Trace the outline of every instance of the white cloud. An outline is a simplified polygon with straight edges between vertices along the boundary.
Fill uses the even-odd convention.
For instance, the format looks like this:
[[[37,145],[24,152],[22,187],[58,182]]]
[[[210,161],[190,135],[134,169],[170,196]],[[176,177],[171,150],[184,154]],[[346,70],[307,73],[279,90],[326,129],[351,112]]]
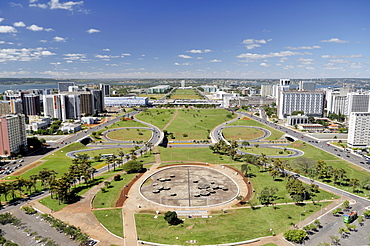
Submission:
[[[0,33],[16,33],[17,31],[14,27],[10,26],[0,26]]]
[[[264,63],[260,63],[260,66],[266,67],[270,67],[271,65]]]
[[[319,42],[325,42],[340,43],[347,43],[350,41],[341,40],[338,38],[332,38],[328,40],[322,40]]]
[[[349,63],[349,61],[341,59],[337,59],[335,60],[330,60],[331,63],[340,63],[344,64],[345,63]]]
[[[86,31],[87,33],[91,34],[95,33],[99,33],[101,31],[97,29],[90,29]]]
[[[182,55],[178,55],[177,57],[184,58],[185,59],[189,59],[193,57],[187,55],[181,54]]]
[[[257,59],[264,59],[274,57],[282,57],[300,55],[304,55],[304,54],[299,52],[285,51],[282,51],[278,52],[272,52],[267,54],[263,54],[247,53],[238,55],[237,58],[245,58],[254,60]],[[307,53],[305,54],[309,54],[311,53]]]
[[[217,59],[213,59],[213,60],[208,61],[212,63],[222,62],[222,61]]]
[[[9,5],[12,7],[19,7],[23,8],[23,5],[19,3],[10,2]]]
[[[44,49],[46,48],[39,48],[31,49],[31,48],[11,49],[0,49],[0,62],[21,61],[28,61],[42,59],[40,58],[50,56],[56,54]]]
[[[84,60],[86,59],[86,55],[85,54],[77,53],[66,53],[68,54],[64,54],[62,55],[66,57],[62,59],[68,60],[65,62],[69,63],[72,63],[73,61]]]
[[[29,0],[29,3],[33,3],[38,2],[38,0]]]
[[[178,62],[174,63],[174,65],[179,66],[187,66],[191,64],[189,63],[176,63]]]
[[[261,44],[265,44],[273,39],[264,40],[264,39],[259,40],[253,39],[246,39],[241,43],[245,44],[245,45],[248,50],[256,48],[261,46]]]
[[[103,49],[103,51],[109,52],[111,50],[107,48],[108,49]]]
[[[361,54],[358,55],[342,55],[344,56],[340,55],[322,55],[322,58],[335,58],[333,59],[340,58],[360,58],[364,56]]]
[[[123,53],[122,56],[131,56],[131,54],[127,53]]]
[[[45,29],[42,27],[40,27],[38,26],[34,24],[26,28],[29,30],[34,31],[41,31]]]
[[[52,9],[63,9],[73,11],[73,7],[81,5],[83,5],[84,2],[82,1],[77,2],[69,1],[64,3],[60,3],[59,0],[50,0],[49,5],[51,10]]]
[[[287,49],[294,50],[306,50],[319,49],[323,47],[320,46],[302,46],[298,47],[287,47]]]
[[[311,63],[315,60],[313,59],[309,59],[299,58],[301,59],[296,60],[302,64],[307,65],[313,64]]]
[[[30,6],[28,7],[36,7],[44,9],[48,8],[48,5],[46,4],[37,4],[33,3],[28,5]]]
[[[53,38],[53,41],[56,42],[66,42],[67,38],[64,38],[57,36]]]
[[[0,18],[0,22],[2,22],[4,19],[5,18]]]
[[[285,57],[284,57],[282,58],[278,61],[278,62],[282,63],[290,59]]]
[[[39,42],[43,43],[47,43],[49,41],[45,40],[40,40]]]
[[[208,49],[201,50],[199,49],[193,49],[191,50],[186,51],[186,52],[195,54],[199,54],[212,52],[212,50]]]
[[[13,26],[18,27],[25,27],[26,25],[21,21],[17,22],[16,21],[13,25]]]

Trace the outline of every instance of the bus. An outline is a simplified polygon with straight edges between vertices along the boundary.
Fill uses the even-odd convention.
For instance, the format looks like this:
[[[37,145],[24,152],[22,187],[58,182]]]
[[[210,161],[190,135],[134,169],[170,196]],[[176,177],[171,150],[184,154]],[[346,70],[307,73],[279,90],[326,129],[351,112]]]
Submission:
[[[351,213],[344,214],[343,218],[343,222],[349,224],[347,223],[352,223],[357,217],[357,213],[356,211],[352,211]]]

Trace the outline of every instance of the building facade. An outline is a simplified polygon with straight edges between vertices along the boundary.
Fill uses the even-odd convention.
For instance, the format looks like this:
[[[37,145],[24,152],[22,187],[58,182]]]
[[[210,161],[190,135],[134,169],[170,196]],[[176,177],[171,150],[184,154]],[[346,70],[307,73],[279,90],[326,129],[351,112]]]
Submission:
[[[352,92],[347,94],[347,100],[345,110],[345,114],[348,116],[350,116],[352,112],[370,112],[370,94],[369,92],[363,93],[356,92]]]
[[[350,116],[349,125],[348,136],[347,143],[349,147],[353,147],[366,148],[370,147],[370,112],[352,112]]]
[[[58,89],[59,93],[64,92],[68,92],[69,90],[69,86],[75,86],[75,83],[73,82],[58,82]]]
[[[11,115],[0,116],[0,155],[8,155],[12,153],[18,153],[27,149],[27,142],[25,124],[25,116],[21,114]]]
[[[39,95],[31,94],[22,94],[21,98],[22,100],[23,114],[27,115],[40,115],[41,113],[41,108],[40,97]]]
[[[164,94],[168,92],[171,88],[171,86],[169,85],[159,85],[154,87],[148,88],[148,93],[151,94]]]
[[[325,96],[324,92],[316,91],[318,92],[298,91],[281,91],[277,101],[278,113],[278,119],[284,119],[291,114],[296,111],[303,111],[304,115],[318,117],[322,117],[324,112],[324,102]]]
[[[148,97],[105,97],[105,105],[108,106],[122,106],[126,107],[137,106],[147,106],[148,104]]]
[[[315,91],[316,87],[316,84],[314,82],[310,81],[300,81],[299,84],[299,90],[302,91]]]

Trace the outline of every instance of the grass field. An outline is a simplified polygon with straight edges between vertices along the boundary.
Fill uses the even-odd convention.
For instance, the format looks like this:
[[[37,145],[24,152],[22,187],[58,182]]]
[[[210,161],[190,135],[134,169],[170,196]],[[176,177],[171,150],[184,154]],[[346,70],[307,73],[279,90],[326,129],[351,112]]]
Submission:
[[[223,136],[228,140],[250,140],[258,138],[263,136],[264,134],[265,133],[261,130],[253,128],[239,127],[234,127],[232,128],[224,128],[222,131]]]
[[[304,157],[312,159],[316,161],[321,160],[325,161],[326,163],[334,168],[343,168],[346,172],[347,178],[357,178],[361,182],[365,179],[370,177],[370,172],[366,171],[365,170],[346,161],[338,157],[328,153],[320,149],[314,147],[301,141],[297,141],[288,146],[304,151],[305,153]],[[352,192],[352,188],[347,186],[342,186],[334,185],[331,181],[327,183],[338,188]],[[361,189],[360,193],[355,193],[363,196],[368,195],[368,191]]]
[[[112,233],[120,237],[123,237],[123,226],[122,209],[107,209],[105,210],[93,210],[94,215],[103,226]]]
[[[107,137],[115,140],[126,141],[148,141],[150,138],[152,134],[152,131],[145,129],[123,129],[119,130],[113,131],[107,134]]]
[[[155,220],[154,215],[146,214],[135,214],[138,236],[141,240],[174,245],[194,245],[186,242],[192,240],[197,240],[196,245],[215,244],[237,242],[271,235],[270,228],[272,228],[274,233],[278,234],[288,229],[292,223],[295,224],[300,221],[300,215],[302,211],[308,211],[302,214],[302,219],[321,209],[319,205],[307,204],[303,206],[289,205],[279,205],[277,209],[273,209],[273,207],[263,207],[253,210],[248,208],[244,209],[228,210],[226,214],[213,214],[211,218],[202,218],[186,219],[183,224],[175,226],[169,226],[161,215]],[[325,206],[329,203],[324,203]]]
[[[258,122],[247,117],[243,117],[242,119],[236,121],[229,124],[230,125],[237,125],[254,126],[264,128],[270,131],[271,131],[271,135],[265,140],[277,140],[283,136],[284,134],[284,133]]]
[[[294,153],[288,150],[284,151],[284,149],[266,148],[260,147],[256,148],[251,145],[251,147],[241,148],[239,149],[241,150],[248,153],[252,154],[261,155],[263,154],[269,156],[282,156]]]
[[[171,99],[203,99],[195,89],[178,89],[174,91],[170,96]]]
[[[166,124],[173,118],[173,115],[175,111],[174,109],[149,109],[145,110],[141,113],[135,116],[138,119],[152,124],[156,126],[161,129],[163,129]]]
[[[208,138],[211,130],[218,125],[235,117],[237,115],[232,115],[227,111],[223,109],[179,109],[177,115],[177,116],[167,128],[168,132],[173,133],[175,140],[204,140]],[[182,135],[187,133],[187,136]]]
[[[260,204],[259,199],[258,201],[258,196],[264,187],[273,187],[278,188],[278,192],[276,194],[276,198],[274,203],[281,203],[294,202],[286,191],[286,184],[288,180],[283,177],[278,177],[275,182],[268,172],[265,172],[263,168],[259,170],[254,166],[250,165],[252,174],[249,180],[250,180],[255,191],[254,195],[251,200],[253,202],[256,204]],[[333,198],[339,198],[339,197],[331,193],[321,190],[318,193],[315,193],[315,197],[313,197],[315,201],[327,199],[330,200]],[[235,168],[240,170],[242,163],[237,165],[229,165]],[[311,201],[311,198],[306,200]]]
[[[95,131],[99,134],[110,129],[112,129],[124,127],[147,127],[147,126],[143,124],[133,120],[129,120],[123,121],[121,120],[111,125],[97,131]],[[97,139],[100,140],[102,139]]]
[[[106,192],[99,191],[96,195],[93,202],[94,208],[106,208],[115,207],[116,202],[120,196],[120,194],[125,185],[129,183],[137,174],[124,174],[126,175],[121,175],[122,179],[123,180],[117,181],[111,181],[111,185],[106,190]]]
[[[214,154],[209,148],[198,148],[200,147],[194,148],[167,148],[159,147],[160,156],[162,161],[169,161],[178,162],[185,161],[204,162],[216,164],[222,164],[239,163],[232,160],[230,156]]]

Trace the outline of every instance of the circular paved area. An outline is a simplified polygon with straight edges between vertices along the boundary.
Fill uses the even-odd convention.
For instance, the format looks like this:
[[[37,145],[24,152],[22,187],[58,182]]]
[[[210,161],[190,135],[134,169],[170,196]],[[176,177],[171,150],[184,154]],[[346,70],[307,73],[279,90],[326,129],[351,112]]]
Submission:
[[[236,184],[235,181],[226,175],[212,168],[197,166],[185,166],[168,167],[156,172],[145,180],[140,187],[140,193],[145,199],[160,205],[170,207],[192,208],[214,206],[229,202],[239,195],[239,188]]]

